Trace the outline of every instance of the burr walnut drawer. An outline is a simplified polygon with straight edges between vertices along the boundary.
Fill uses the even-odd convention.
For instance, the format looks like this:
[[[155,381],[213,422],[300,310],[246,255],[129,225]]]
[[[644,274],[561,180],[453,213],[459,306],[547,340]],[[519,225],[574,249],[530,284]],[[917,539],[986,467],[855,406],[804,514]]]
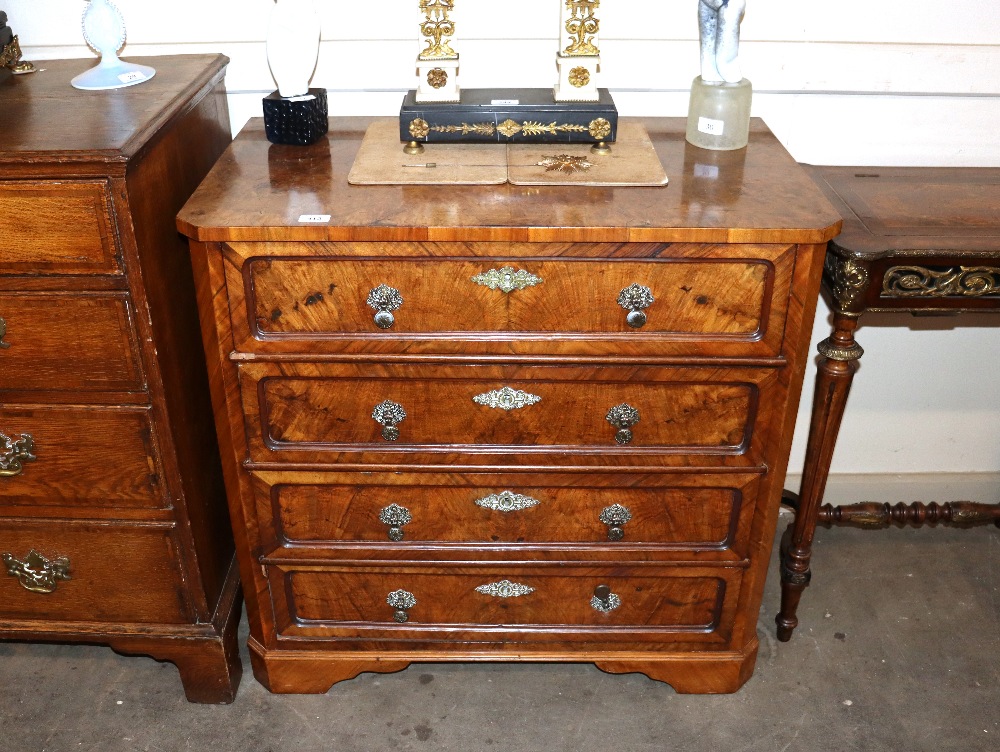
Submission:
[[[779,351],[794,255],[792,246],[671,244],[626,244],[594,247],[515,244],[382,244],[366,243],[234,244],[227,246],[229,288],[243,293],[232,301],[236,348],[255,352],[338,351],[417,352],[550,352],[554,335],[560,335],[559,352],[587,352],[615,350],[726,355],[775,355]],[[448,254],[481,255],[485,258],[448,258]],[[403,257],[370,258],[388,251]],[[581,258],[557,257],[570,251]]]
[[[20,507],[37,515],[43,508],[68,507],[101,511],[102,516],[126,508],[134,509],[161,507],[165,505],[158,451],[154,443],[149,409],[140,407],[30,406],[0,405],[0,432],[7,440],[0,439],[0,454],[5,458],[6,474],[0,478],[0,508]],[[23,456],[27,449],[32,458]]]
[[[78,293],[6,293],[0,293],[0,328],[5,329],[0,348],[0,392],[109,391],[136,391],[144,388],[139,354],[134,336],[128,302],[125,296]]]
[[[721,627],[730,623],[738,596],[742,570],[736,568],[494,564],[447,568],[401,565],[308,566],[276,563],[267,567],[277,630],[282,636],[341,637],[366,636],[370,638],[490,641],[552,641],[553,631],[572,630],[569,640],[584,640],[598,634],[603,640],[636,632],[661,633],[668,639],[682,633],[692,639],[718,643],[726,638]]]
[[[183,584],[175,557],[177,548],[171,531],[165,527],[126,526],[119,523],[13,521],[0,519],[0,605],[0,620],[39,619],[50,621],[100,622],[119,624],[131,622],[164,623],[184,621],[186,605],[182,599]]]
[[[258,462],[334,462],[342,451],[442,452],[545,453],[580,450],[592,454],[656,452],[759,457],[760,441],[757,437],[758,407],[778,381],[776,370],[760,368],[473,366],[434,366],[252,363],[241,366],[251,460]]]
[[[619,478],[603,476],[435,474],[401,473],[326,473],[256,472],[252,474],[256,497],[260,544],[265,551],[294,551],[342,558],[428,556],[444,559],[476,555],[498,558],[516,556],[614,559],[627,553],[652,558],[743,559],[759,481],[759,474],[674,474],[632,477],[624,485]]]
[[[122,270],[115,244],[107,181],[62,181],[56,182],[0,181],[0,215],[3,219],[3,237],[0,246],[0,274],[120,274]]]

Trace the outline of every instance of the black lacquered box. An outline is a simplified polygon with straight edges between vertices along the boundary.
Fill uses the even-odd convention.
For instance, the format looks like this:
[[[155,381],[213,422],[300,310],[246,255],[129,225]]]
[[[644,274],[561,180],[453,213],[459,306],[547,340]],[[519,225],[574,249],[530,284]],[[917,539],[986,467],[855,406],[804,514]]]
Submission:
[[[599,89],[599,100],[595,102],[554,102],[551,89],[519,89],[464,89],[458,103],[417,103],[413,89],[405,97],[400,110],[400,140],[428,143],[460,142],[541,143],[579,143],[614,142],[617,134],[618,112],[608,89]]]

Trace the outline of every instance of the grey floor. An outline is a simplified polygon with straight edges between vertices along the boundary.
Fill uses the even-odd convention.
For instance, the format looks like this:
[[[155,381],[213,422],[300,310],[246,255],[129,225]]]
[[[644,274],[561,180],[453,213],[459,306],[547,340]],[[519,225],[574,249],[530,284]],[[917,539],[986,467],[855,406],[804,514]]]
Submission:
[[[774,556],[759,627],[761,649],[755,674],[738,694],[723,696],[678,695],[668,686],[637,675],[607,675],[588,665],[422,664],[393,675],[364,674],[320,696],[271,696],[246,672],[234,705],[200,706],[185,703],[175,668],[146,658],[122,657],[103,647],[0,644],[0,751],[9,752],[113,752],[197,750],[201,752],[369,752],[401,750],[585,752],[592,750],[715,752],[787,752],[1000,750],[1000,530],[990,527],[971,530],[892,530],[875,533],[849,529],[819,530],[814,563],[816,574],[799,610],[802,625],[790,644],[777,644],[772,618],[779,599]]]

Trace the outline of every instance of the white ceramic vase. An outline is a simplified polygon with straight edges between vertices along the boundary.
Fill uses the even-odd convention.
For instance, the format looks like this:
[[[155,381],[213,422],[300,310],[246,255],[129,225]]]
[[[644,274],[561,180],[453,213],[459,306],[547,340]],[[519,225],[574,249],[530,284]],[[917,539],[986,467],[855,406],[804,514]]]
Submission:
[[[154,76],[155,71],[152,67],[125,62],[119,59],[118,52],[125,44],[126,36],[125,24],[119,9],[109,0],[90,0],[83,14],[82,23],[83,36],[88,45],[101,55],[100,64],[72,79],[71,85],[78,89],[91,90],[103,90],[120,88],[145,82]]]
[[[280,96],[286,98],[308,94],[309,82],[315,69],[318,55],[321,28],[320,19],[312,0],[276,0],[270,19],[267,38],[267,56],[272,75],[277,83]]]

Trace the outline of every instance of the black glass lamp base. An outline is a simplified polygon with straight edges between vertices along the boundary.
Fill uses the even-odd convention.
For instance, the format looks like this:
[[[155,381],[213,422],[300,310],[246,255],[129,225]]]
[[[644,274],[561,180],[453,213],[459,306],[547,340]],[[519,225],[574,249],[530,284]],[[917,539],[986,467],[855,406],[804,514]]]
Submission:
[[[269,141],[276,144],[311,145],[328,132],[328,106],[326,88],[310,88],[307,95],[300,97],[282,98],[276,90],[262,100],[266,136]]]

